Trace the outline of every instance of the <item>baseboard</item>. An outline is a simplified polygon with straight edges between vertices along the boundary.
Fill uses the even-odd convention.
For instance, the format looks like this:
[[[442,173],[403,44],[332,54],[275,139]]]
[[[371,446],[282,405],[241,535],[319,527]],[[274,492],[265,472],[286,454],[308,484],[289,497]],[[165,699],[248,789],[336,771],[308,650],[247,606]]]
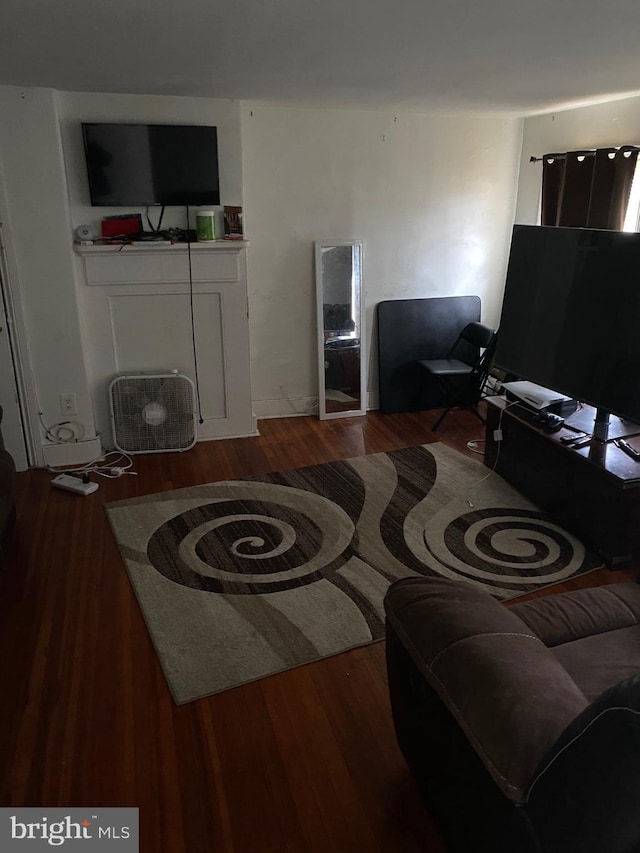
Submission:
[[[295,397],[283,399],[256,401],[252,401],[252,407],[255,415],[259,419],[279,418],[297,416],[307,416],[317,414],[317,397]]]
[[[251,431],[244,431],[239,433],[227,434],[198,434],[197,439],[196,439],[198,443],[203,442],[216,441],[220,441],[229,439],[242,438],[255,437],[260,435],[256,422],[255,428]]]
[[[205,441],[247,437],[258,435],[257,424],[255,413],[252,413],[251,417],[219,419],[214,418],[204,420],[203,423],[197,425],[197,442]]]
[[[44,464],[50,467],[65,467],[76,465],[85,464],[101,456],[103,451],[100,438],[96,437],[85,441],[62,443],[47,443],[42,445]]]
[[[299,416],[317,416],[318,407],[317,397],[305,396],[273,400],[253,401],[252,405],[255,416],[259,419],[281,418]],[[376,391],[367,393],[367,410],[379,409],[379,393]]]

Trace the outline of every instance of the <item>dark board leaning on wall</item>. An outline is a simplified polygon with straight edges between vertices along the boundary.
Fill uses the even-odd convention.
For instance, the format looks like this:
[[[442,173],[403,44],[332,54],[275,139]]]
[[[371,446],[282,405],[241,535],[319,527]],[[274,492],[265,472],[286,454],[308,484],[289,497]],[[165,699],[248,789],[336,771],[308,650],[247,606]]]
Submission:
[[[458,296],[384,301],[377,304],[380,411],[387,414],[438,408],[444,404],[436,383],[429,384],[424,381],[424,374],[416,368],[415,361],[424,359],[445,358],[461,329],[469,322],[480,320],[481,302],[478,296]]]

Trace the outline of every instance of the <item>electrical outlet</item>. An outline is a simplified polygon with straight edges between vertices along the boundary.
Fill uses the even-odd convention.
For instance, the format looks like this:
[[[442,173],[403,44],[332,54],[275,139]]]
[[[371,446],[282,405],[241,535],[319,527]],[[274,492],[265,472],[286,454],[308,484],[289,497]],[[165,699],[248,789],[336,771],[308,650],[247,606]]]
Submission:
[[[74,393],[64,393],[59,396],[61,413],[66,416],[74,415],[78,415],[77,406],[77,395]]]

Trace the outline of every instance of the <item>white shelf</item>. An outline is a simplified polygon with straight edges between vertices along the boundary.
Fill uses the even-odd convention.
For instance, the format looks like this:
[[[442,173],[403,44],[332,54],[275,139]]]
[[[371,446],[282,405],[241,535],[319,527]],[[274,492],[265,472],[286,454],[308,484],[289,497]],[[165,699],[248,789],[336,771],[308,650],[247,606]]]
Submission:
[[[217,240],[212,242],[202,243],[194,242],[190,244],[184,243],[176,243],[169,245],[161,245],[155,244],[151,241],[146,245],[115,244],[115,245],[96,244],[89,246],[74,244],[74,250],[77,254],[87,256],[120,254],[121,255],[142,253],[146,255],[153,253],[188,253],[189,245],[192,253],[233,251],[237,252],[250,246],[249,241],[239,240]]]

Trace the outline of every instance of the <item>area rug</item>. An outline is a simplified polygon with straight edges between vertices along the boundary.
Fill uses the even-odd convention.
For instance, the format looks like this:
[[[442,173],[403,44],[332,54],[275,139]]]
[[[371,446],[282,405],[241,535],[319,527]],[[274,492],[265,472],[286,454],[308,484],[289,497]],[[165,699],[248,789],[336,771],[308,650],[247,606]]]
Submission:
[[[383,598],[391,581],[411,575],[438,575],[465,580],[504,600],[598,567],[602,562],[505,482],[476,461],[437,443],[239,480],[220,482],[108,504],[107,512],[175,702],[182,703],[382,638],[384,634]]]

